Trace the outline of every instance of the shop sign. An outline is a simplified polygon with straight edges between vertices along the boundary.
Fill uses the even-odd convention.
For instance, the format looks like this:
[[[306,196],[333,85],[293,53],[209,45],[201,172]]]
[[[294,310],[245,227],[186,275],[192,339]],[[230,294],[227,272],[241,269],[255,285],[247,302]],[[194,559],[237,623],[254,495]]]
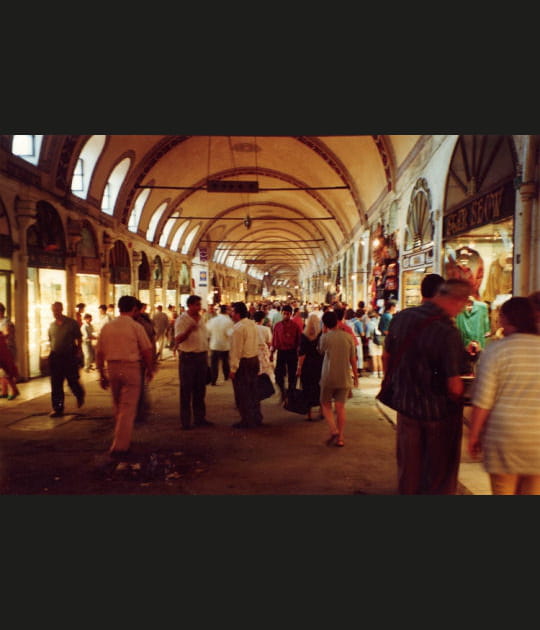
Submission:
[[[44,268],[61,269],[65,269],[65,255],[61,253],[44,252],[40,250],[36,251],[29,248],[28,253],[28,266],[31,267]]]
[[[114,265],[111,269],[111,284],[130,284],[131,280],[131,273],[129,267],[121,267]]]
[[[181,284],[179,288],[180,293],[182,294],[186,294],[190,293],[191,289],[191,288],[189,284]]]
[[[433,257],[433,248],[431,245],[429,248],[419,252],[402,257],[402,265],[404,269],[410,269],[424,266],[432,263]]]
[[[99,274],[101,269],[101,263],[99,258],[91,257],[81,257],[79,264],[79,273]]]
[[[207,272],[205,271],[200,271],[199,282],[199,286],[202,287],[206,287],[207,285]]]
[[[515,191],[512,180],[506,184],[480,196],[453,210],[444,216],[443,239],[447,239],[485,225],[497,222],[514,215]]]
[[[206,247],[200,247],[199,250],[199,260],[202,262],[207,262],[208,260],[208,248]]]

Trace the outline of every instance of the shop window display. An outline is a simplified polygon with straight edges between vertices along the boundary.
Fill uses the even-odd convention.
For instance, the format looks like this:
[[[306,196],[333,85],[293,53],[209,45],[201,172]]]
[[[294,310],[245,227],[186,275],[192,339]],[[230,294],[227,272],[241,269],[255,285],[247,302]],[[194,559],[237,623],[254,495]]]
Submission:
[[[473,288],[471,307],[478,318],[477,313],[485,309],[477,303],[483,303],[488,312],[489,328],[483,343],[477,339],[483,349],[485,341],[495,334],[499,326],[498,319],[498,312],[502,303],[512,296],[513,218],[503,222],[488,224],[446,242],[444,246],[444,274],[446,278],[457,277],[471,281]],[[461,314],[456,323],[461,324],[462,332],[467,337],[472,317]],[[485,319],[482,315],[483,326],[486,327]]]

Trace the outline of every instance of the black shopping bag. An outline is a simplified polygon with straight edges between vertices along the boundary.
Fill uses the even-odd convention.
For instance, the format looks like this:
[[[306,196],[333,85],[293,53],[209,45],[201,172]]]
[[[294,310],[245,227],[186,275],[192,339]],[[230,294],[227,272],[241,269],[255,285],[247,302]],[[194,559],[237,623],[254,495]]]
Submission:
[[[303,414],[307,414],[311,406],[309,401],[307,397],[302,389],[296,388],[287,392],[285,401],[283,407],[287,410],[294,413]]]
[[[268,374],[263,372],[257,376],[257,383],[258,399],[263,400],[270,397],[275,393],[275,389],[273,384]]]

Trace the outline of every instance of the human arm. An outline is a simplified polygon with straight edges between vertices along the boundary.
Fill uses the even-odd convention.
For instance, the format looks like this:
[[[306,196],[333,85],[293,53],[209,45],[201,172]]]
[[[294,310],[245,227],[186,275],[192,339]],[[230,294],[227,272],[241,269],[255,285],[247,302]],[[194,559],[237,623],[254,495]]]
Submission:
[[[185,315],[187,316],[179,316],[175,322],[174,329],[174,340],[176,345],[180,344],[189,338],[190,334],[195,331],[198,327],[198,321],[194,320],[193,317]]]
[[[350,358],[350,363],[352,371],[353,377],[353,387],[356,388],[358,387],[358,371],[357,366],[356,349],[354,352],[354,358],[352,355]]]
[[[156,371],[153,348],[147,348],[141,351],[142,358],[145,368],[145,377],[147,382],[151,381]]]
[[[464,390],[464,384],[461,376],[457,375],[458,376],[452,376],[447,379],[447,387],[450,398],[451,398],[457,401],[461,400]]]
[[[467,449],[472,458],[480,455],[482,449],[481,446],[481,436],[487,420],[491,411],[474,405],[473,404],[471,418],[471,425],[469,431],[468,444]]]
[[[105,356],[101,345],[98,337],[98,343],[96,347],[95,362],[96,360],[96,367],[100,375],[99,383],[102,389],[107,389],[109,385],[108,379],[105,373]]]

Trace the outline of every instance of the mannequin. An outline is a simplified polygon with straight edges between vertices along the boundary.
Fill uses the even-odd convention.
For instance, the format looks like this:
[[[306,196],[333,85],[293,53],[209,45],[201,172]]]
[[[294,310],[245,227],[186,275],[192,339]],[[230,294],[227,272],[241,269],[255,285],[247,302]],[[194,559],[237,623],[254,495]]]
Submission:
[[[456,317],[456,324],[461,334],[465,348],[472,342],[476,342],[480,347],[480,349],[484,349],[486,344],[486,337],[491,334],[491,325],[488,307],[485,302],[478,301],[471,295],[465,307]]]

